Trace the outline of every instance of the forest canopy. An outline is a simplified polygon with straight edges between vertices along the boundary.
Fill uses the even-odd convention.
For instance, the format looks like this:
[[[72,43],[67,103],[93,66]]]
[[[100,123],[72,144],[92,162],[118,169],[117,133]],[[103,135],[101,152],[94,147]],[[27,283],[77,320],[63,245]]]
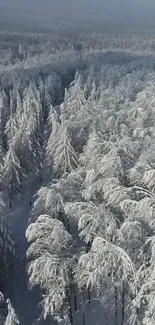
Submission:
[[[40,325],[49,324],[76,325],[153,325],[155,320],[154,308],[155,304],[155,261],[154,257],[155,237],[155,90],[155,51],[154,30],[138,30],[105,28],[100,24],[81,23],[80,27],[75,23],[71,33],[69,24],[65,21],[38,24],[37,20],[30,20],[32,24],[9,22],[3,16],[5,23],[0,31],[0,219],[0,325]],[[28,300],[31,307],[28,313]]]

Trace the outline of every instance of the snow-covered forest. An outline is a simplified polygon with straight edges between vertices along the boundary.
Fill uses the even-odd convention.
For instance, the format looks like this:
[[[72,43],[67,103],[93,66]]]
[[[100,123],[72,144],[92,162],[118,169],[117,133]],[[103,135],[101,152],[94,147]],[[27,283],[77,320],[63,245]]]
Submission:
[[[155,123],[155,31],[114,30],[95,25],[83,24],[78,28],[75,23],[70,33],[70,26],[65,22],[48,24],[43,26],[36,21],[28,25],[15,22],[10,23],[1,21],[0,40],[0,274],[0,325],[154,325],[155,319]]]

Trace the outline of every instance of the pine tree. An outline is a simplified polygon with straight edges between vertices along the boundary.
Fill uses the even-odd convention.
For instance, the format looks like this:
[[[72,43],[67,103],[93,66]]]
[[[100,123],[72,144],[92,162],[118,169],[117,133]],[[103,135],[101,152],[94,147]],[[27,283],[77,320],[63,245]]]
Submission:
[[[8,98],[7,97],[4,91],[1,91],[0,94],[0,144],[6,151],[7,147],[7,142],[5,132],[5,128],[9,114]]]
[[[8,309],[7,311],[7,304],[4,296],[2,292],[0,292],[0,323],[1,325],[5,325],[5,321],[7,316]]]
[[[20,163],[18,159],[12,146],[11,144],[10,146],[5,159],[3,171],[5,185],[8,190],[10,200],[20,191],[20,187],[22,182],[25,177],[24,171],[23,170],[20,165]]]
[[[15,264],[17,257],[16,246],[15,241],[12,234],[8,224],[4,212],[5,214],[5,207],[2,195],[2,193],[0,193],[0,290],[2,290],[5,294],[7,277],[8,277],[9,266]]]
[[[13,117],[12,112],[10,116],[10,117],[6,124],[5,130],[5,134],[7,137],[7,143],[10,145],[11,144],[13,139],[16,134],[17,131],[19,127],[17,122],[15,118]]]
[[[26,231],[26,236],[30,246],[27,252],[27,257],[29,261],[28,269],[29,279],[31,287],[38,285],[44,292],[42,304],[44,309],[44,318],[46,319],[48,315],[51,315],[58,320],[67,318],[71,325],[72,325],[72,314],[70,302],[70,274],[72,267],[72,251],[73,243],[71,235],[66,231],[61,221],[53,219],[47,215],[43,215],[38,218],[36,222],[31,224]],[[68,314],[68,307],[70,311]]]
[[[92,247],[87,254],[82,254],[79,258],[78,266],[75,269],[75,277],[78,286],[80,290],[85,290],[89,288],[91,291],[95,291],[99,299],[103,305],[103,314],[107,310],[109,310],[109,303],[110,301],[115,318],[115,324],[118,324],[118,316],[120,312],[120,307],[118,304],[118,293],[120,289],[125,285],[129,288],[125,298],[126,298],[128,302],[130,295],[134,295],[136,291],[135,274],[135,269],[131,259],[125,251],[119,247],[110,243],[104,239],[97,236],[92,243]]]
[[[63,201],[60,194],[53,188],[49,186],[45,187],[41,187],[39,191],[37,193],[37,198],[35,202],[34,201],[34,206],[32,210],[32,218],[36,219],[39,215],[44,214],[48,214],[52,218],[61,220],[63,213],[63,209],[64,209],[63,205]]]
[[[49,162],[51,156],[52,160],[53,164],[52,163],[53,168],[57,175],[61,175],[65,173],[66,172],[70,172],[76,169],[78,165],[78,159],[77,155],[72,146],[70,137],[68,131],[67,125],[64,122],[56,131],[54,140],[53,137],[49,143],[48,142],[47,153],[47,158]]]
[[[10,299],[7,299],[8,309],[8,313],[5,323],[5,325],[16,325],[20,324],[14,308],[13,307],[10,301]]]

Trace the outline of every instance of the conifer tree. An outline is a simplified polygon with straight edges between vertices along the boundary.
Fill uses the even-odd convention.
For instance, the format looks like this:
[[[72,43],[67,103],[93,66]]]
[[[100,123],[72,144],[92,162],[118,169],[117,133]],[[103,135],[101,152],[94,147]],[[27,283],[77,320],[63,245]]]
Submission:
[[[20,165],[20,163],[18,159],[12,146],[11,144],[10,147],[8,151],[5,159],[3,171],[5,186],[8,190],[10,201],[20,190],[21,184],[25,176],[24,172]]]
[[[26,236],[30,246],[27,251],[27,257],[29,261],[28,269],[29,279],[31,287],[39,285],[45,294],[42,297],[42,302],[44,310],[44,318],[46,319],[48,315],[52,315],[57,320],[68,320],[69,324],[72,325],[73,321],[70,298],[70,282],[71,280],[70,275],[72,267],[72,251],[73,243],[71,235],[66,231],[61,221],[53,219],[47,215],[43,215],[38,218],[36,222],[29,225],[26,232]]]
[[[76,153],[73,147],[72,146],[71,139],[69,135],[68,128],[65,122],[64,121],[55,132],[55,138],[53,138],[53,133],[52,135],[52,139],[49,141],[47,149],[47,158],[49,162],[51,156],[52,160],[52,166],[57,175],[62,175],[66,172],[70,172],[76,169],[78,165],[78,158]]]
[[[14,308],[13,307],[10,301],[10,299],[7,299],[8,309],[8,313],[5,323],[5,325],[16,325],[20,324]]]

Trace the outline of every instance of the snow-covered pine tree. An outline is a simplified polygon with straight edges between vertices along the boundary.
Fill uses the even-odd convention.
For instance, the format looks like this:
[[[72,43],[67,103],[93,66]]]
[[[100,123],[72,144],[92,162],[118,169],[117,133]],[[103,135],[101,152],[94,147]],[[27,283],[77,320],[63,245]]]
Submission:
[[[19,128],[18,123],[16,120],[17,119],[13,117],[12,112],[11,113],[10,118],[8,120],[5,127],[5,134],[7,138],[7,142],[9,146],[12,142],[14,137],[15,136],[18,129]]]
[[[62,177],[56,184],[52,184],[52,188],[54,189],[55,188],[61,196],[62,197],[64,202],[71,202],[82,201],[82,195],[83,183],[83,179],[77,169],[77,172],[65,173]]]
[[[70,172],[76,169],[78,165],[78,157],[73,147],[72,146],[71,140],[66,122],[64,121],[57,129],[54,133],[54,138],[53,136],[53,132],[50,140],[48,143],[47,150],[47,154],[46,156],[49,163],[51,158],[52,159],[51,164],[55,173],[59,176],[64,174],[66,172]]]
[[[10,303],[10,299],[7,299],[8,309],[8,313],[5,323],[5,325],[16,325],[20,324],[16,313],[14,308],[11,302]]]
[[[9,116],[9,110],[8,99],[4,91],[1,91],[0,94],[0,144],[6,151],[7,147],[7,141],[5,133],[5,128],[7,121],[7,120]]]
[[[75,75],[75,79],[74,80],[70,85],[69,90],[65,89],[65,93],[63,105],[62,110],[65,117],[66,118],[70,118],[78,114],[79,110],[85,105],[86,101],[84,94],[84,91],[82,83],[82,77],[78,71],[77,71]]]
[[[20,191],[20,189],[23,179],[26,177],[24,172],[16,155],[12,145],[10,145],[9,149],[6,156],[3,169],[4,181],[5,184],[4,184],[8,191],[8,193],[10,200]]]
[[[134,295],[136,291],[135,274],[135,269],[131,259],[127,253],[124,250],[117,246],[112,244],[104,239],[105,238],[97,237],[93,241],[91,250],[86,254],[82,254],[79,258],[78,266],[75,269],[75,277],[78,286],[80,290],[88,289],[96,293],[99,300],[103,305],[103,317],[107,317],[107,313],[110,306],[114,316],[114,323],[118,325],[118,318],[120,313],[122,319],[121,322],[124,323],[125,317],[125,307],[130,301],[131,303],[130,297]],[[121,295],[121,303],[118,301]],[[124,286],[126,289],[125,291]]]
[[[4,209],[5,207],[2,195],[0,192],[0,290],[4,292],[5,294],[7,277],[8,277],[9,266],[14,264],[16,260],[17,257],[15,240],[14,240],[12,235],[8,224],[4,214]]]
[[[96,166],[98,159],[100,159],[102,154],[104,153],[105,155],[106,151],[105,150],[103,140],[102,142],[99,136],[94,129],[89,135],[88,141],[83,150],[83,152],[80,157],[80,162],[89,169],[93,168]]]
[[[139,221],[133,221],[126,219],[121,226],[120,229],[117,234],[118,235],[117,242],[119,245],[121,247],[126,251],[132,260],[137,270],[147,259],[147,253],[144,253],[144,249],[143,248],[145,244],[146,238],[148,238],[149,234],[147,230],[147,226]]]
[[[5,299],[4,295],[0,290],[0,325],[5,325],[5,322],[7,315],[8,312],[7,303]]]
[[[12,146],[20,163],[21,168],[24,170],[25,174],[27,174],[36,170],[36,166],[35,162],[36,162],[35,152],[33,152],[33,149],[32,144],[30,140],[25,131],[24,123],[20,123],[22,124],[21,126],[16,133],[14,137],[12,142]]]
[[[38,218],[36,222],[29,225],[26,232],[26,236],[30,246],[27,252],[27,257],[29,261],[28,270],[30,285],[32,287],[39,285],[43,293],[42,295],[42,299],[44,318],[46,319],[48,315],[53,317],[59,321],[68,319],[69,324],[73,325],[73,319],[71,303],[71,276],[73,264],[72,255],[73,243],[71,235],[66,231],[61,221],[53,219],[47,215],[43,215]]]
[[[40,216],[39,215],[43,214],[47,214],[52,217],[50,218],[58,219],[62,221],[63,219],[63,213],[64,207],[62,198],[60,194],[53,188],[50,185],[46,187],[41,187],[37,194],[36,193],[37,198],[35,202],[32,210],[32,214],[31,214],[33,219],[35,219]]]
[[[57,138],[58,130],[59,130],[57,121],[56,116],[54,112],[54,111],[53,107],[51,107],[48,118],[49,132],[49,138],[47,143],[46,152],[46,164],[48,167],[50,171],[52,171],[53,157],[53,153],[57,144]]]
[[[78,225],[79,236],[82,238],[87,245],[92,243],[95,237],[99,236],[104,238],[110,242],[114,242],[117,231],[117,227],[119,227],[121,221],[121,215],[117,214],[113,215],[109,208],[102,204],[96,204],[92,202],[68,202],[65,207],[65,212],[69,219],[76,221]],[[120,216],[120,221],[119,219]]]

